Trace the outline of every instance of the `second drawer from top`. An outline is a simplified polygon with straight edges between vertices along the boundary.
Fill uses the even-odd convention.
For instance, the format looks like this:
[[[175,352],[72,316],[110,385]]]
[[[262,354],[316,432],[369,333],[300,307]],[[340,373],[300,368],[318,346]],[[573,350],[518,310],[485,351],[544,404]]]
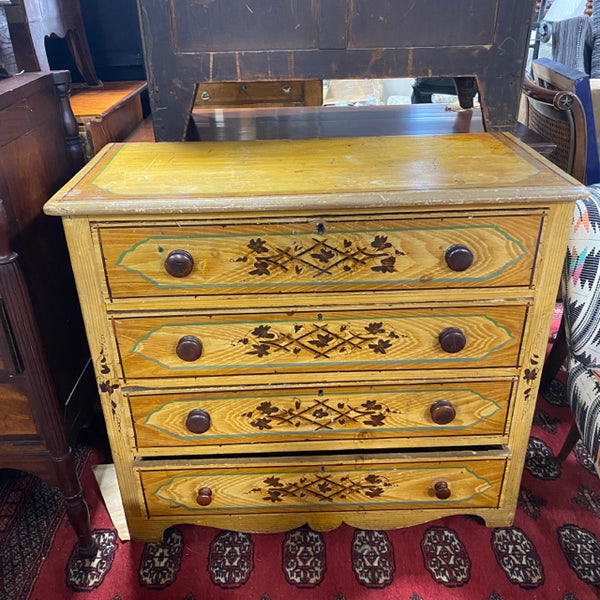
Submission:
[[[155,316],[114,316],[113,324],[125,379],[160,378],[261,373],[266,374],[333,371],[400,370],[457,368],[514,367],[518,366],[522,335],[528,309],[527,305],[506,303],[445,307],[423,307],[412,309],[374,309],[358,311],[308,311],[219,314],[215,312],[170,314]]]

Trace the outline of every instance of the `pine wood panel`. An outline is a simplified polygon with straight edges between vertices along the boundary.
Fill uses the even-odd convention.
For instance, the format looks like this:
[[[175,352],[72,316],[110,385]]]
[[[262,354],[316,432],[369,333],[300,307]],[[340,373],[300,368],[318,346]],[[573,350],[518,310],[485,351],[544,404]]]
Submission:
[[[202,143],[193,143],[183,148],[177,144],[128,144],[116,149],[110,164],[93,178],[92,185],[106,194],[130,198],[161,195],[208,197],[217,196],[234,196],[253,197],[272,194],[329,194],[360,190],[377,190],[412,189],[417,176],[422,186],[429,189],[483,187],[499,182],[505,187],[512,184],[528,186],[542,175],[539,166],[512,152],[504,152],[502,141],[490,149],[490,138],[482,138],[480,144],[473,138],[465,148],[463,136],[444,136],[448,151],[442,154],[426,137],[402,138],[368,138],[313,140],[297,140],[287,144],[281,141],[223,142],[206,146]],[[496,151],[495,162],[498,174],[480,170],[481,160]],[[204,166],[201,170],[192,168],[200,162]],[[177,163],[172,162],[174,150],[177,154]]]
[[[349,440],[359,436],[364,440],[396,439],[401,438],[503,434],[512,384],[509,380],[487,382],[459,382],[452,384],[420,384],[357,388],[337,388],[299,389],[286,392],[269,390],[251,393],[241,390],[236,393],[186,393],[133,396],[129,398],[138,448],[158,448],[191,452],[198,447],[281,442],[302,446],[308,440],[322,441]],[[445,424],[436,424],[432,418],[431,408],[441,401],[450,401],[457,415]],[[200,410],[209,416],[209,428],[201,433],[193,433],[186,425],[189,415]]]
[[[492,460],[443,460],[429,463],[400,461],[396,463],[371,457],[345,458],[334,464],[324,456],[298,459],[301,464],[286,467],[265,465],[249,467],[242,460],[239,467],[219,468],[204,467],[150,471],[139,469],[149,516],[187,515],[226,512],[262,512],[275,510],[282,512],[298,510],[309,511],[332,511],[351,508],[360,509],[437,508],[441,506],[482,507],[497,507],[506,462],[502,459]],[[439,482],[446,482],[451,493],[448,499],[437,499],[434,485]],[[201,507],[196,500],[199,492],[203,487],[212,491],[210,504]]]
[[[231,372],[264,372],[291,373],[297,371],[344,370],[359,370],[371,368],[392,369],[504,366],[516,366],[527,306],[470,306],[431,310],[383,310],[375,312],[361,311],[284,314],[221,315],[217,314],[175,315],[160,317],[115,317],[113,321],[125,378],[200,376]],[[458,327],[467,338],[464,349],[454,354],[443,351],[438,340],[439,334],[448,327]],[[194,336],[202,343],[202,354],[196,361],[182,360],[176,353],[177,346],[185,336]]]
[[[480,203],[496,206],[517,202],[526,205],[537,199],[552,203],[568,198],[573,200],[587,196],[585,188],[511,136],[486,134],[311,139],[307,140],[258,140],[246,142],[192,143],[143,143],[115,144],[102,153],[68,185],[56,194],[45,209],[48,214],[89,216],[106,214],[105,206],[110,206],[110,214],[195,214],[274,211],[281,214],[302,210],[309,213],[360,208],[369,210],[405,206],[449,206]]]
[[[351,509],[332,512],[308,512],[300,511],[281,513],[275,511],[267,513],[199,514],[193,517],[177,515],[166,517],[132,517],[130,521],[135,531],[133,539],[140,541],[162,542],[165,528],[180,524],[182,520],[203,526],[250,533],[275,533],[288,531],[301,527],[309,527],[313,530],[323,532],[330,531],[344,524],[356,528],[370,530],[391,530],[415,525],[454,515],[467,515],[479,517],[487,527],[506,527],[512,525],[514,516],[511,511],[504,508],[469,508],[467,512],[461,506],[453,507],[446,506],[441,508],[418,509],[404,509],[395,511],[370,509],[366,511]]]
[[[543,214],[525,212],[511,216],[468,215],[457,217],[410,218],[362,221],[327,218],[288,223],[209,225],[164,224],[159,227],[100,228],[99,233],[107,279],[107,286],[112,298],[183,295],[348,290],[489,286],[527,286],[531,284],[533,266]],[[473,254],[473,265],[462,271],[452,270],[445,260],[447,250],[458,243],[464,246]],[[190,255],[193,266],[187,276],[171,276],[164,265],[181,249]]]
[[[522,351],[523,361],[519,383],[512,406],[511,426],[508,447],[511,453],[512,468],[503,488],[502,497],[503,505],[514,512],[517,508],[521,485],[521,477],[528,450],[528,444],[536,402],[540,375],[542,371],[548,343],[548,337],[555,305],[558,286],[574,212],[574,207],[569,203],[552,207],[548,220],[549,226],[547,242],[539,246],[541,275],[532,313],[527,325]]]

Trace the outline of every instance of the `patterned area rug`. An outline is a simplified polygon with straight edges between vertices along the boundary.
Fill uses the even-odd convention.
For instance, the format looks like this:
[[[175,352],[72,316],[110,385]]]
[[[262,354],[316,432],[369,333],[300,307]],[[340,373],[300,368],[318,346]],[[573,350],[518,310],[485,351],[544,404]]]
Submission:
[[[355,600],[370,597],[386,600],[474,599],[479,600],[591,600],[599,598],[600,582],[600,483],[581,445],[562,464],[556,457],[570,425],[570,410],[564,404],[564,384],[556,380],[546,397],[538,399],[514,527],[488,528],[472,517],[451,517],[403,529],[388,531],[363,531],[344,526],[330,532],[320,533],[304,528],[281,534],[246,534],[185,525],[167,530],[162,543],[128,543],[119,540],[102,502],[90,466],[100,455],[93,452],[81,476],[91,510],[92,524],[100,549],[95,559],[79,559],[74,552],[74,537],[55,494],[29,477],[0,478],[0,599],[5,600],[61,600],[85,598],[89,600],[295,600]]]
[[[70,545],[74,543],[75,537],[65,520],[66,513],[61,496],[56,489],[51,489],[34,476],[22,474],[16,471],[1,469],[0,474],[0,600],[18,600],[27,599],[46,558],[52,550],[54,544],[63,534]],[[76,468],[80,473],[88,461],[91,452],[90,448],[79,447],[75,453]]]

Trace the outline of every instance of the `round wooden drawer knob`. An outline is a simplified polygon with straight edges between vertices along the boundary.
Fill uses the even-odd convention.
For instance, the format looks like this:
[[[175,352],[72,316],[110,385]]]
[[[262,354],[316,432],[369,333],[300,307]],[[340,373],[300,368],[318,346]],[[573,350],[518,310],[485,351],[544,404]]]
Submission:
[[[191,432],[195,434],[201,434],[207,431],[210,427],[211,420],[209,413],[202,409],[193,409],[188,415],[186,419],[185,426]]]
[[[202,506],[206,506],[210,504],[212,500],[212,490],[207,487],[199,488],[196,500],[197,504]]]
[[[461,329],[454,327],[445,328],[439,335],[438,339],[441,347],[444,352],[451,353],[456,353],[462,350],[466,344],[466,338]]]
[[[188,276],[192,271],[194,264],[194,260],[192,256],[187,250],[178,249],[170,252],[164,263],[165,269],[169,275],[180,278]]]
[[[445,253],[445,260],[448,266],[451,270],[459,272],[467,269],[472,265],[474,258],[472,252],[465,246],[461,244],[455,244],[448,248]]]
[[[431,405],[430,410],[431,417],[434,422],[439,425],[444,425],[453,421],[456,415],[456,412],[451,402],[444,400],[438,400]]]
[[[446,481],[440,481],[435,484],[434,488],[435,490],[435,494],[438,499],[443,500],[448,499],[451,495],[451,491]]]
[[[192,335],[186,335],[179,340],[176,347],[176,353],[179,358],[187,362],[193,362],[200,358],[203,349],[202,342],[196,337]]]

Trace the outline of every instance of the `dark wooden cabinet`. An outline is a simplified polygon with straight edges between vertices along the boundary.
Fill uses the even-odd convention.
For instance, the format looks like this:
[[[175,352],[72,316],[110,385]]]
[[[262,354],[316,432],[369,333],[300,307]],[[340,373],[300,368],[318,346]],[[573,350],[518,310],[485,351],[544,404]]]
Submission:
[[[511,130],[515,126],[530,25],[534,11],[534,0],[432,0],[425,2],[405,0],[255,0],[250,3],[243,0],[138,0],[146,66],[155,131],[157,141],[180,140],[185,138],[196,85],[201,82],[452,76],[477,78],[484,119],[488,129]]]
[[[59,487],[64,497],[70,520],[78,536],[81,549],[93,552],[95,546],[90,532],[88,513],[75,469],[69,445],[93,403],[94,397],[85,395],[83,387],[89,356],[63,233],[56,221],[42,214],[44,202],[83,165],[83,152],[76,124],[68,102],[68,71],[24,74],[0,81],[0,238],[0,466],[34,473],[51,485]]]

